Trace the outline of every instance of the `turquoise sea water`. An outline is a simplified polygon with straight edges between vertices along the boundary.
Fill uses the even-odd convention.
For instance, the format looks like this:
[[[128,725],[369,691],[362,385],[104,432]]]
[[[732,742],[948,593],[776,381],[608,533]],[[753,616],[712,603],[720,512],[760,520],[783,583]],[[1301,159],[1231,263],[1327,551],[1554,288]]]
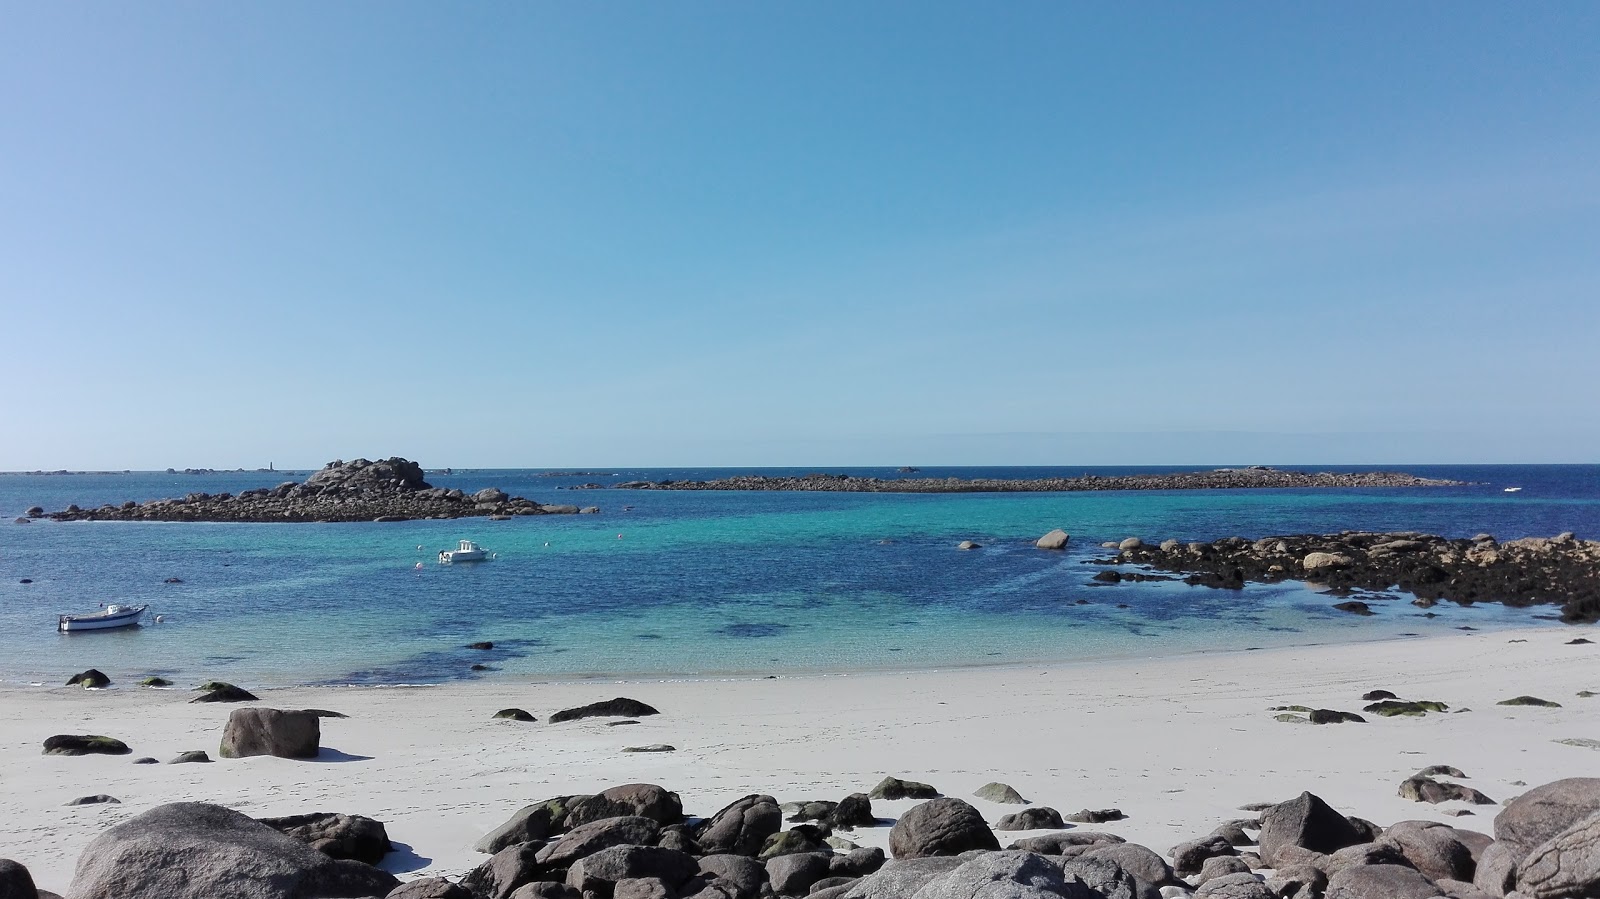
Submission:
[[[1484,628],[1534,623],[1551,610],[1441,606],[1432,620],[1404,600],[1374,603],[1379,615],[1364,619],[1331,610],[1332,599],[1292,584],[1225,592],[1175,583],[1095,585],[1100,542],[1135,535],[1150,540],[1374,529],[1509,537],[1600,532],[1600,466],[1404,467],[1406,471],[1475,482],[1468,487],[1421,490],[1242,491],[928,495],[567,490],[576,483],[720,476],[728,471],[621,471],[564,478],[529,469],[429,475],[431,483],[470,490],[492,485],[542,501],[600,505],[601,515],[382,524],[259,524],[9,523],[30,505],[52,509],[272,485],[286,474],[0,475],[0,681],[53,683],[92,665],[125,682],[148,673],[188,680],[222,678],[249,684],[434,682],[471,677],[716,676],[999,664],[1370,639],[1468,626]],[[53,629],[58,613],[92,610],[100,602],[149,603],[164,623],[121,631],[60,636]],[[463,538],[476,540],[498,556],[480,565],[439,566],[435,553]],[[920,477],[1081,475],[1086,469],[928,469]],[[1035,551],[1032,540],[1055,526],[1074,534],[1066,553]],[[492,652],[465,649],[476,640],[494,640]],[[956,550],[964,538],[984,544],[980,551]]]

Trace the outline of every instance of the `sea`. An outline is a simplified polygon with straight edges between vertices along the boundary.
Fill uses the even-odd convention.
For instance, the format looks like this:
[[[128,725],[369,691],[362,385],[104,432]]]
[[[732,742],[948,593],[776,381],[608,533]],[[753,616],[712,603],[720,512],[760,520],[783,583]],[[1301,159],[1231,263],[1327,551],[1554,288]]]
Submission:
[[[1422,489],[1213,490],[986,494],[886,494],[580,489],[579,485],[826,472],[881,477],[1027,478],[1194,470],[1219,466],[1081,467],[746,469],[458,470],[428,473],[430,484],[470,491],[492,486],[542,502],[599,506],[599,514],[391,523],[11,523],[32,505],[55,509],[248,489],[303,479],[307,472],[0,474],[0,684],[55,685],[92,666],[124,685],[155,674],[185,684],[218,678],[248,686],[433,684],[465,680],[571,681],[593,679],[766,677],[1090,661],[1426,636],[1462,628],[1569,627],[1553,620],[1554,607],[1513,609],[1494,604],[1417,608],[1403,594],[1369,601],[1377,614],[1364,618],[1332,609],[1338,599],[1301,584],[1253,585],[1234,592],[1172,582],[1101,584],[1092,580],[1106,540],[1205,540],[1347,530],[1418,531],[1454,537],[1600,535],[1600,465],[1500,466],[1383,466],[1465,485]],[[59,614],[93,612],[102,604],[149,604],[143,627],[91,633],[58,634]],[[495,555],[483,564],[440,565],[437,552],[472,539]],[[1038,551],[1033,540],[1056,527],[1073,535],[1065,552]],[[1349,471],[1359,467],[1283,465],[1279,468]]]

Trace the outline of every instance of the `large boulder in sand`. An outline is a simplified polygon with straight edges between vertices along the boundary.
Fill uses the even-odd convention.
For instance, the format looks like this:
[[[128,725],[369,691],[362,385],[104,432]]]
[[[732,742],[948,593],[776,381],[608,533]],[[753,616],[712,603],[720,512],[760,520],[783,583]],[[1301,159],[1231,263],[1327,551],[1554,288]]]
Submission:
[[[75,899],[324,899],[383,896],[400,884],[394,876],[362,863],[331,858],[236,811],[204,803],[184,802],[160,806],[108,829],[93,840],[80,855],[69,893]]]
[[[219,755],[224,758],[239,758],[264,755],[296,759],[316,758],[320,750],[320,717],[311,711],[283,710],[256,707],[235,709],[230,713],[219,748]]]
[[[735,801],[722,809],[701,824],[694,832],[694,838],[705,854],[755,855],[761,850],[767,839],[781,830],[783,821],[780,807],[771,795],[752,794]]]
[[[1398,848],[1404,858],[1425,875],[1434,880],[1448,879],[1460,881],[1471,881],[1476,867],[1471,850],[1458,836],[1455,829],[1442,823],[1425,821],[1401,821],[1386,829],[1380,842],[1390,844]]]
[[[973,849],[1000,850],[999,842],[979,812],[967,802],[953,798],[933,799],[913,807],[902,815],[891,830],[889,842],[891,851],[896,859],[954,855]]]
[[[659,714],[658,710],[642,702],[624,697],[620,697],[610,700],[593,703],[584,706],[558,711],[549,717],[549,723],[560,723],[590,717],[616,717],[635,718]]]
[[[541,864],[552,868],[569,866],[574,861],[613,846],[624,845],[655,845],[660,836],[660,827],[656,821],[645,817],[629,816],[603,819],[574,827],[557,841],[538,850],[537,861]]]
[[[1313,794],[1304,791],[1298,798],[1271,807],[1262,813],[1259,841],[1261,859],[1268,867],[1276,867],[1284,863],[1292,864],[1297,860],[1283,850],[1289,847],[1299,847],[1328,855],[1340,849],[1369,841],[1371,835],[1365,832]]]
[[[628,784],[608,789],[598,794],[575,799],[571,805],[567,817],[567,826],[574,827],[608,818],[632,816],[648,818],[660,824],[675,824],[683,819],[682,803],[679,795],[655,784]]]
[[[262,823],[335,859],[350,859],[376,865],[392,848],[383,823],[364,816],[327,813],[312,813],[293,816],[259,819]]]

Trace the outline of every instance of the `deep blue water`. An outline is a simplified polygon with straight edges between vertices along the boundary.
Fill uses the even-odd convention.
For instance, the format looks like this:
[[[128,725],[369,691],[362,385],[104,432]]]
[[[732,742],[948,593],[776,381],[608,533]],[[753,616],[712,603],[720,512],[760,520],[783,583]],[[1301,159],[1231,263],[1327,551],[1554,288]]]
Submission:
[[[30,505],[52,509],[267,486],[304,473],[0,475],[0,680],[52,683],[92,665],[123,681],[155,672],[192,680],[217,677],[255,684],[436,682],[465,676],[563,678],[620,675],[732,675],[1013,663],[1376,638],[1464,626],[1491,627],[1534,622],[1550,610],[1439,607],[1433,620],[1405,601],[1379,603],[1372,619],[1330,611],[1332,600],[1295,585],[1219,591],[1173,583],[1097,586],[1090,579],[1099,542],[1135,535],[1150,540],[1353,530],[1416,530],[1462,537],[1485,531],[1502,537],[1600,532],[1600,466],[1385,466],[1472,485],[1414,490],[1280,490],[928,495],[567,490],[576,483],[724,477],[735,470],[630,470],[552,478],[536,470],[468,471],[429,476],[433,484],[472,490],[491,485],[544,502],[600,505],[601,515],[387,524],[257,524],[9,523]],[[58,636],[54,617],[102,602],[149,603],[164,622],[122,632]],[[775,474],[824,470],[885,477],[1031,477],[1159,471],[1155,468],[928,468],[912,476],[887,469],[740,469]],[[439,567],[433,555],[461,538],[475,539],[499,555],[483,565]],[[1035,551],[1031,541],[1055,526],[1074,534],[1067,553]],[[475,639],[497,643],[490,653],[464,649]],[[954,549],[965,538],[985,545],[972,553]]]

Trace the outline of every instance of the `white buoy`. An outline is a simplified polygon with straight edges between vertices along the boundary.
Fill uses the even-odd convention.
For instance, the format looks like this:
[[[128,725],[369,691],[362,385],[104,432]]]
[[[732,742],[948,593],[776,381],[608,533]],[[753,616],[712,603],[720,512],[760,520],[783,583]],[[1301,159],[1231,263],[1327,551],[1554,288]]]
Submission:
[[[420,571],[424,569],[424,566],[422,562],[417,562],[414,567],[414,570]]]
[[[425,546],[420,544],[415,548],[419,551],[423,551]]]
[[[164,616],[160,615],[155,615],[154,621],[158,624],[164,622]]]
[[[617,539],[623,539],[623,534],[619,533],[617,536]]]

